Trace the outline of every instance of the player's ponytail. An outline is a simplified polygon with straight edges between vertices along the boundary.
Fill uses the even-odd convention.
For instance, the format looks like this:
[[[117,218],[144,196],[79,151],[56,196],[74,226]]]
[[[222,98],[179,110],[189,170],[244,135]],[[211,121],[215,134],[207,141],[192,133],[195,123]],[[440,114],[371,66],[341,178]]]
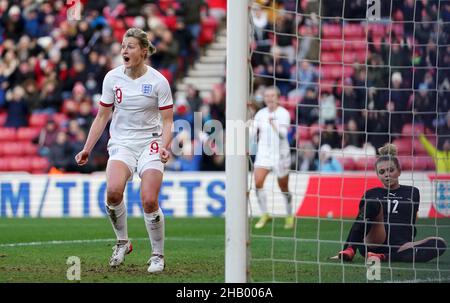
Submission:
[[[398,151],[397,146],[393,144],[389,143],[386,143],[386,144],[378,149],[379,156],[375,164],[375,167],[377,167],[377,164],[382,161],[393,161],[398,169],[400,170],[401,169],[399,161],[397,157]]]
[[[149,40],[146,32],[141,29],[137,28],[131,28],[126,31],[124,38],[127,37],[131,37],[135,38],[139,41],[140,47],[148,50],[148,52],[146,58],[150,57],[152,55],[156,52],[156,48]]]

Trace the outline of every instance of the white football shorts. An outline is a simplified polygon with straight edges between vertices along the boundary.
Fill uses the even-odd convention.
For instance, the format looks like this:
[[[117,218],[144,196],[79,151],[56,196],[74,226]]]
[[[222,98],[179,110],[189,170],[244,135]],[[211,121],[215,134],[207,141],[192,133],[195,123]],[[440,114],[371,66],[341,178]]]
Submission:
[[[159,170],[162,174],[164,171],[164,164],[160,161],[159,149],[162,144],[161,137],[154,137],[149,143],[145,142],[144,144],[137,145],[135,144],[131,145],[108,144],[109,161],[114,160],[118,160],[124,162],[130,170],[131,174],[129,181],[132,181],[135,171],[141,177],[144,171],[148,169],[154,169]]]
[[[279,157],[269,152],[259,151],[256,154],[254,166],[264,168],[270,170],[279,178],[284,177],[289,174],[290,167],[291,163],[291,158],[289,150],[282,152]]]

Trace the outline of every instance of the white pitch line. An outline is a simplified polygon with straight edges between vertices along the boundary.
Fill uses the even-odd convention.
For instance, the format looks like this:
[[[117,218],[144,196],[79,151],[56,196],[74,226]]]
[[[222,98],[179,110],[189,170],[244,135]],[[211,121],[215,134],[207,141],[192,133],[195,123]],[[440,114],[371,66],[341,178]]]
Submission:
[[[9,247],[32,246],[48,245],[69,244],[77,244],[103,242],[115,242],[117,239],[110,238],[108,239],[101,239],[79,240],[60,240],[46,241],[30,242],[8,243],[4,244],[0,244],[0,248],[3,247]],[[199,238],[172,237],[168,237],[164,239],[167,241],[205,241],[205,239]],[[130,238],[131,241],[149,240],[149,238]]]

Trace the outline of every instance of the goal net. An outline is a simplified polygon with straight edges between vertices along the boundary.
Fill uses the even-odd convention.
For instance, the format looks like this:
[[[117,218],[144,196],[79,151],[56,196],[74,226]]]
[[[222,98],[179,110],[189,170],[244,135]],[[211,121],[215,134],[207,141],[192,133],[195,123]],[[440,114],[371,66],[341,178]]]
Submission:
[[[254,227],[262,215],[254,178],[249,183],[248,207],[249,211],[249,282],[347,282],[450,281],[450,251],[428,262],[380,262],[362,257],[358,252],[352,262],[333,261],[329,259],[341,250],[357,214],[360,199],[369,188],[383,187],[375,172],[375,163],[379,147],[389,142],[397,146],[401,169],[400,184],[414,186],[420,190],[420,205],[416,224],[418,240],[428,237],[442,237],[448,243],[450,239],[450,166],[448,157],[450,141],[450,47],[449,43],[450,23],[450,1],[436,0],[423,1],[417,0],[257,0],[249,1],[251,82],[248,112],[250,118],[264,106],[265,90],[275,85],[280,91],[279,102],[290,114],[290,123],[287,135],[291,153],[291,164],[289,172],[289,190],[292,195],[292,213],[295,217],[293,228],[285,228],[287,214],[286,199],[273,172],[266,177],[262,191],[265,195],[267,212],[271,219],[261,228]],[[254,152],[258,148],[254,137],[250,142],[250,173],[254,172]]]

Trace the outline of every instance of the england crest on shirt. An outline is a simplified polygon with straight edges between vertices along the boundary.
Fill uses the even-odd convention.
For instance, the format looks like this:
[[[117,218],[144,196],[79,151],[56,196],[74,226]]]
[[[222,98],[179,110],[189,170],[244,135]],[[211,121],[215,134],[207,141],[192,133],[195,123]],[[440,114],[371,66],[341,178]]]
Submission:
[[[152,85],[150,84],[142,84],[142,94],[147,95],[147,96],[151,95],[152,89]]]

